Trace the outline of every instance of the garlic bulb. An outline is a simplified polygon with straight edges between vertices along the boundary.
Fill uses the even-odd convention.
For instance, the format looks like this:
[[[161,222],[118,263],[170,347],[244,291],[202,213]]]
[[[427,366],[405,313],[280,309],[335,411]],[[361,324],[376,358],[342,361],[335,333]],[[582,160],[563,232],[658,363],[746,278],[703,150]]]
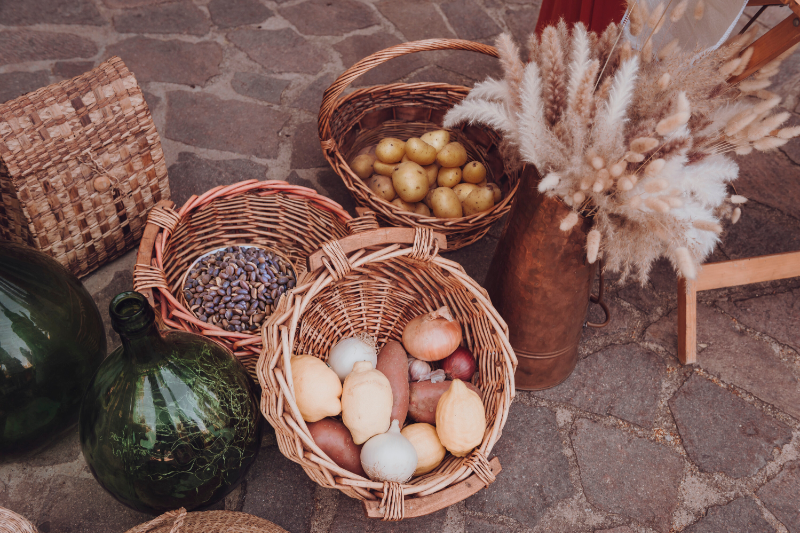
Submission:
[[[344,381],[347,376],[352,370],[355,363],[359,361],[369,361],[374,369],[377,365],[377,352],[374,339],[364,334],[347,338],[341,340],[331,349],[327,363],[339,377],[340,381]]]
[[[418,458],[414,445],[400,433],[398,420],[393,420],[388,431],[370,438],[363,446],[361,452],[361,464],[370,479],[380,481],[392,481],[400,483],[404,483],[412,477],[417,467]]]
[[[428,362],[409,357],[408,362],[409,381],[415,382],[428,379],[431,372],[431,366]]]

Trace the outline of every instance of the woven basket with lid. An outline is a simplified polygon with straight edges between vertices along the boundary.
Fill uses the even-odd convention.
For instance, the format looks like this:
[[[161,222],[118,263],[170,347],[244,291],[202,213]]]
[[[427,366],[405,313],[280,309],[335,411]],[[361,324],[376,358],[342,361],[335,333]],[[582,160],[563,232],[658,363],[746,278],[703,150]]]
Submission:
[[[287,531],[271,522],[245,513],[229,511],[212,511],[188,513],[182,508],[175,511],[168,512],[150,521],[129,530],[125,533],[288,533]]]
[[[200,321],[186,307],[180,291],[186,271],[195,260],[209,251],[232,245],[259,245],[275,249],[290,259],[295,266],[299,284],[304,277],[307,257],[330,239],[341,238],[349,234],[352,218],[340,205],[308,188],[281,181],[248,180],[227,186],[216,187],[199,196],[193,196],[178,211],[172,208],[172,202],[162,202],[152,210],[140,245],[134,270],[134,289],[146,295],[152,305],[159,307],[162,325],[177,329],[203,334],[230,348],[252,374],[261,349],[261,336],[256,332],[229,332]]]
[[[499,459],[486,461],[504,426],[514,394],[514,373],[517,361],[509,342],[506,324],[492,306],[485,291],[465,273],[461,265],[437,255],[446,245],[445,236],[423,228],[393,228],[371,229],[363,222],[360,232],[340,240],[331,240],[309,258],[309,278],[283,299],[263,330],[265,346],[255,370],[262,388],[261,410],[275,429],[280,450],[289,459],[300,464],[309,476],[320,485],[337,489],[354,498],[362,500],[367,516],[389,520],[426,515],[458,502],[491,483],[500,468]],[[405,324],[412,318],[446,304],[463,328],[465,342],[478,359],[478,373],[473,382],[481,391],[488,424],[482,443],[468,456],[460,458],[450,455],[432,472],[413,478],[406,484],[376,482],[356,475],[337,466],[314,442],[296,404],[293,392],[290,359],[293,354],[311,354],[326,361],[331,347],[342,338],[363,332],[375,337],[379,349],[390,339],[400,340]]]
[[[465,97],[470,89],[466,87],[439,83],[390,84],[359,89],[346,96],[342,95],[351,82],[371,69],[394,58],[417,52],[441,50],[465,50],[497,57],[497,49],[488,45],[459,39],[430,39],[396,45],[366,57],[344,72],[324,93],[318,120],[321,145],[326,158],[359,204],[373,210],[383,225],[427,228],[445,235],[448,241],[448,250],[455,250],[473,243],[485,235],[493,224],[509,211],[519,183],[519,170],[506,172],[498,147],[502,137],[495,131],[480,125],[465,125],[450,131],[452,140],[462,142],[470,158],[483,162],[487,169],[487,179],[497,184],[503,190],[503,199],[490,210],[461,218],[441,219],[407,212],[377,197],[349,167],[348,162],[363,148],[376,143],[383,137],[391,136],[406,140],[432,130],[440,129],[446,112]]]

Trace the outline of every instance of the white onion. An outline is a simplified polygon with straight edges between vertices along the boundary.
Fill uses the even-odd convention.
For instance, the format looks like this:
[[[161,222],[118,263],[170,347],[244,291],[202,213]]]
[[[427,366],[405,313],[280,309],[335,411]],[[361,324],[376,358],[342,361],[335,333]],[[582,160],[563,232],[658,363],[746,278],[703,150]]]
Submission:
[[[369,361],[374,369],[377,365],[377,352],[374,339],[366,335],[353,336],[341,340],[331,349],[327,363],[333,371],[337,374],[342,382],[352,370],[355,363],[359,361]]]
[[[404,483],[410,479],[416,469],[418,460],[416,450],[411,442],[400,433],[398,420],[393,420],[389,430],[385,433],[372,437],[363,445],[360,456],[362,467],[370,479],[380,481],[392,481],[400,483]]]

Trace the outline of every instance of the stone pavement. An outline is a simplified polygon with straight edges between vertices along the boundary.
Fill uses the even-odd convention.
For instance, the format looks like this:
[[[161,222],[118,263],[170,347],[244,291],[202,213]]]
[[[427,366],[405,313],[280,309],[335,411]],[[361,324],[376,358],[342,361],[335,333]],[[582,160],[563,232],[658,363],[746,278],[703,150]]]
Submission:
[[[668,264],[658,264],[647,287],[610,282],[608,297],[614,320],[605,330],[585,330],[578,369],[564,384],[548,391],[518,394],[496,452],[505,468],[494,485],[460,504],[424,518],[392,524],[364,520],[358,502],[312,483],[298,466],[281,457],[270,430],[248,480],[214,508],[242,510],[271,520],[294,533],[371,531],[522,532],[800,532],[800,278],[699,294],[699,366],[681,367],[677,361],[675,276]],[[80,73],[114,54],[122,57],[140,81],[163,140],[175,202],[214,186],[251,178],[284,179],[314,188],[352,209],[350,195],[322,158],[316,134],[316,115],[323,91],[342,71],[367,54],[402,41],[449,35],[486,42],[505,29],[521,40],[535,25],[539,3],[520,0],[197,0],[0,0],[0,101]],[[48,449],[30,457],[0,462],[0,505],[26,515],[44,533],[119,533],[150,518],[119,505],[97,485],[83,463],[75,429]],[[736,191],[750,198],[740,223],[728,229],[714,260],[800,249],[800,142],[772,154],[744,158]],[[464,52],[419,54],[399,59],[361,77],[357,86],[401,80],[471,84],[497,69],[492,60]],[[132,286],[133,251],[84,280],[104,314],[111,296]],[[500,228],[493,228],[489,237],[453,255],[477,280],[484,280]],[[786,63],[777,83],[787,109],[800,116],[800,53]],[[759,23],[769,27],[784,17],[783,8],[771,8]]]

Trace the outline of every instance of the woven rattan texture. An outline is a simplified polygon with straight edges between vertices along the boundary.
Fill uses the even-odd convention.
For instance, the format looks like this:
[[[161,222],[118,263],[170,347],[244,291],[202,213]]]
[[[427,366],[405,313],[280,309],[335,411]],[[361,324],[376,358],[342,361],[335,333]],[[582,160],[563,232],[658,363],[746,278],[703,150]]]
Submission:
[[[182,509],[163,514],[153,520],[129,530],[125,533],[289,533],[282,528],[269,521],[245,513],[229,511],[212,511],[187,513]]]
[[[0,533],[37,533],[37,529],[31,523],[21,516],[7,509],[0,507]]]
[[[486,459],[500,435],[514,394],[514,371],[517,361],[508,339],[507,326],[492,306],[485,291],[467,275],[461,266],[436,254],[437,248],[428,242],[433,232],[418,227],[414,245],[386,244],[351,252],[344,263],[332,257],[283,301],[264,330],[264,349],[255,371],[262,387],[261,410],[275,429],[280,450],[289,459],[300,464],[311,478],[320,485],[338,489],[352,497],[364,500],[385,500],[384,484],[364,478],[340,468],[316,446],[298,410],[293,393],[290,359],[293,354],[311,354],[326,361],[332,346],[341,339],[359,333],[366,333],[377,338],[379,349],[390,339],[399,340],[408,320],[446,304],[462,326],[466,343],[478,360],[479,370],[475,384],[480,388],[487,415],[488,429],[480,446],[467,457],[457,458],[450,455],[433,471],[392,489],[392,501],[383,506],[388,511],[384,518],[394,520],[402,517],[403,498],[417,498],[431,495],[476,473],[482,481],[486,478]],[[325,254],[338,247],[326,247]]]
[[[148,224],[158,226],[158,234],[154,242],[142,242],[141,247],[151,247],[146,256],[151,258],[151,265],[137,265],[134,274],[134,289],[154,288],[164,324],[177,329],[200,333],[214,339],[231,349],[253,375],[256,361],[261,351],[261,336],[248,333],[228,332],[200,321],[183,304],[181,281],[192,263],[203,254],[218,248],[237,244],[260,245],[275,249],[290,259],[295,267],[299,284],[304,276],[307,257],[325,242],[349,235],[347,224],[352,218],[338,204],[308,188],[291,185],[285,182],[249,180],[228,186],[212,189],[200,197],[192,197],[178,212],[160,207],[154,209]]]
[[[509,211],[519,180],[519,170],[505,170],[499,150],[501,136],[493,130],[479,126],[464,125],[461,129],[451,132],[451,137],[465,145],[470,156],[487,164],[487,180],[497,184],[503,192],[503,200],[488,211],[455,219],[441,219],[407,212],[377,197],[347,164],[359,150],[389,135],[405,140],[431,130],[440,129],[446,111],[462,100],[470,90],[466,87],[438,83],[392,84],[359,89],[340,99],[344,90],[353,80],[376,66],[394,58],[416,52],[436,50],[467,50],[496,57],[497,51],[491,46],[455,39],[432,39],[400,44],[378,52],[360,61],[341,75],[325,93],[319,115],[319,133],[326,158],[359,204],[375,211],[383,225],[397,226],[426,227],[446,235],[448,240],[448,250],[456,250],[473,243],[485,235],[493,224]]]
[[[93,70],[75,78],[45,87],[0,105],[0,237],[25,243],[51,255],[77,275],[82,276],[129,250],[142,235],[148,210],[158,201],[170,197],[167,170],[158,134],[143,96],[134,76],[118,57],[113,57]],[[94,186],[98,177],[111,187]]]

